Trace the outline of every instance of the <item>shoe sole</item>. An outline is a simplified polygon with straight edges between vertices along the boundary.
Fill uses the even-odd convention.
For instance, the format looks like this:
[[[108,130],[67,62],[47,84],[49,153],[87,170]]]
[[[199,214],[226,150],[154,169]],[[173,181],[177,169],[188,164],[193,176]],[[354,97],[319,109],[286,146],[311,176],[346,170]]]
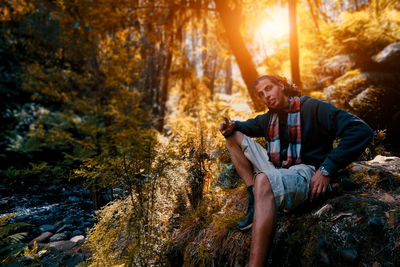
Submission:
[[[244,231],[250,229],[252,227],[252,223],[244,227],[240,228],[239,229],[239,230]]]

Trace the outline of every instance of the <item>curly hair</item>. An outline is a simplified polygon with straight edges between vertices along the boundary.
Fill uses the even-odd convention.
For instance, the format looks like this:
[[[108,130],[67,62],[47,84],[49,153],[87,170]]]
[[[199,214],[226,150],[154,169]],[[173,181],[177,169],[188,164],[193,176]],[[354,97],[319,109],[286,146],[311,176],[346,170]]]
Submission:
[[[262,75],[255,80],[253,84],[253,88],[255,91],[256,87],[261,80],[268,79],[273,83],[277,85],[282,84],[284,85],[284,94],[288,96],[299,96],[301,95],[300,92],[295,84],[289,83],[285,77],[282,77],[278,75]]]

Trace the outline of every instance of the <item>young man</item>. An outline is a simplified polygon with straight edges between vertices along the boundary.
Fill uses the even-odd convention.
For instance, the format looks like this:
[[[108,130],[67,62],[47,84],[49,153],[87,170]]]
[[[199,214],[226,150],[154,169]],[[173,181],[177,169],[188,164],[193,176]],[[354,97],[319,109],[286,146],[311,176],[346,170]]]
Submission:
[[[269,108],[269,112],[243,122],[226,120],[220,124],[220,131],[226,138],[226,145],[235,168],[249,190],[249,205],[246,217],[237,224],[241,230],[252,228],[252,239],[249,266],[263,266],[267,258],[268,251],[274,235],[276,222],[276,210],[281,209],[290,210],[307,201],[312,201],[325,193],[330,183],[331,175],[340,168],[344,167],[357,158],[365,148],[373,135],[371,128],[359,118],[347,112],[336,108],[327,102],[306,96],[298,97],[299,93],[296,88],[288,83],[285,78],[275,75],[266,75],[258,78],[254,84],[255,91],[265,105]],[[248,137],[265,137],[267,144],[266,149]],[[341,142],[333,149],[333,142],[338,136]]]

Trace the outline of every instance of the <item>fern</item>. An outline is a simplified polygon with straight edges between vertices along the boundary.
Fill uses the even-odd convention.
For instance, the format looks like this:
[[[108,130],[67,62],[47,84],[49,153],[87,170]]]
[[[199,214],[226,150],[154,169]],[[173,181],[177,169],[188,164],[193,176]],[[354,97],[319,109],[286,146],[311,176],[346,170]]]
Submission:
[[[24,223],[6,223],[10,218],[17,215],[19,213],[11,213],[7,214],[0,218],[0,260],[1,264],[5,264],[15,260],[16,256],[18,256],[22,251],[24,247],[23,239],[27,236],[26,232],[14,233],[18,228],[29,225],[30,224]]]

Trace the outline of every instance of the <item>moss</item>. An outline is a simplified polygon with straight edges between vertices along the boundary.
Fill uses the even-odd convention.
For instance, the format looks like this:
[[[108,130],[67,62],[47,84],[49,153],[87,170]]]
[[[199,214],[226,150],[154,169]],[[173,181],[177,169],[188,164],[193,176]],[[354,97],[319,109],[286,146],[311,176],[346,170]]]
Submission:
[[[242,219],[245,214],[241,212],[229,212],[223,214],[214,216],[214,221],[213,219],[214,224],[214,228],[215,230],[222,229],[233,230],[237,228],[237,224],[240,219]]]

